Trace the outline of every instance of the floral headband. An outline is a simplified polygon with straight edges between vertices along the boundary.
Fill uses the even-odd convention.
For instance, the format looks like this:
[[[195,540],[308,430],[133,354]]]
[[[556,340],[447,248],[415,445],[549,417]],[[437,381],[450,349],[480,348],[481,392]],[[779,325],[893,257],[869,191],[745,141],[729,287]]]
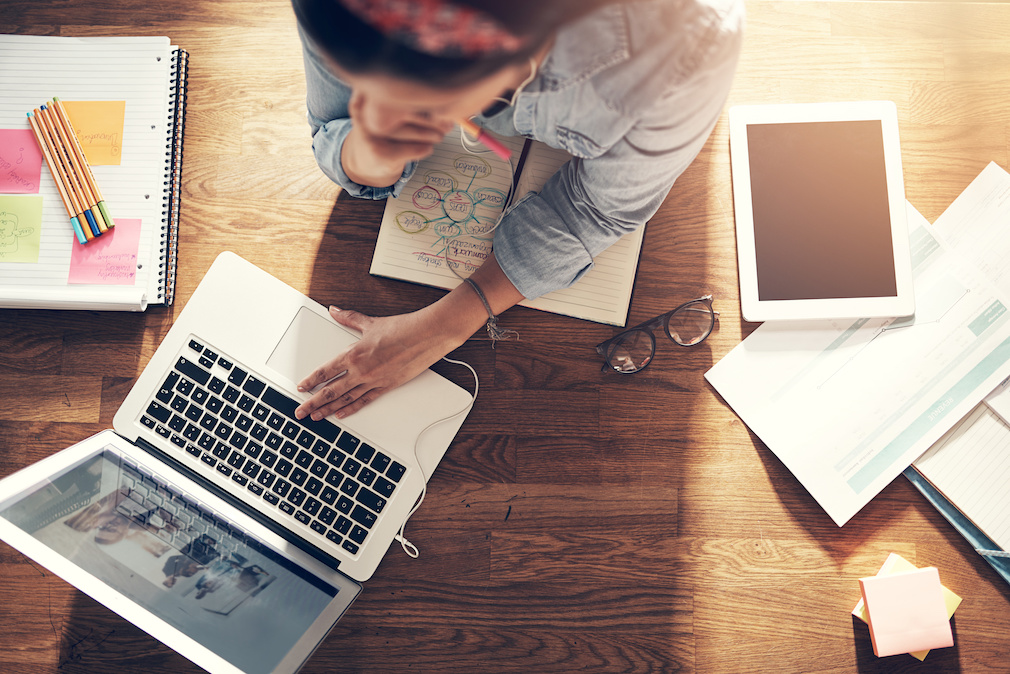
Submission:
[[[398,41],[416,51],[434,56],[449,57],[472,57],[515,52],[525,45],[525,41],[508,30],[492,17],[474,8],[460,6],[450,0],[339,0],[344,7],[358,18],[387,37]]]

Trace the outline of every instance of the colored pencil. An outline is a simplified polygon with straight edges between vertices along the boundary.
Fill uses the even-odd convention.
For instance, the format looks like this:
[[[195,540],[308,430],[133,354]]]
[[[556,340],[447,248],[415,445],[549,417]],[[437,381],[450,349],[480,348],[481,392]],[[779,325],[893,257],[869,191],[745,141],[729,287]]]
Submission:
[[[79,243],[84,244],[89,240],[82,229],[77,216],[74,211],[63,183],[59,176],[58,171],[55,165],[56,160],[52,156],[39,128],[38,123],[32,112],[27,113],[29,122],[37,142],[49,168],[71,221],[72,226]]]
[[[109,213],[103,196],[81,146],[79,140],[68,115],[62,103],[59,98],[53,97],[53,107],[56,111],[58,117],[68,132],[73,150],[77,156],[83,168],[84,176],[95,197],[97,205],[108,227],[112,229],[115,225]]]
[[[66,168],[65,161],[61,154],[47,122],[40,109],[36,108],[34,114],[43,137],[55,162],[56,173],[53,178],[62,182],[80,225],[89,241],[98,235],[97,226],[92,229],[85,214],[85,208],[81,203]]]
[[[86,204],[91,211],[102,234],[108,229],[100,211],[97,207],[98,201],[88,183],[81,161],[78,157],[71,140],[72,135],[68,134],[58,113],[52,105],[47,105],[46,107],[57,136],[69,159],[76,178],[81,188],[81,195],[84,199]]]
[[[83,214],[94,235],[99,236],[102,232],[91,208],[91,204],[70,159],[69,152],[61,140],[56,129],[56,122],[53,118],[53,113],[45,104],[37,111],[43,124],[53,141],[55,149],[61,160],[64,167],[71,193],[75,196],[82,208]]]
[[[477,140],[483,144],[503,160],[508,162],[512,154],[510,150],[488,134],[488,133],[468,119],[464,119],[459,122],[463,129]]]

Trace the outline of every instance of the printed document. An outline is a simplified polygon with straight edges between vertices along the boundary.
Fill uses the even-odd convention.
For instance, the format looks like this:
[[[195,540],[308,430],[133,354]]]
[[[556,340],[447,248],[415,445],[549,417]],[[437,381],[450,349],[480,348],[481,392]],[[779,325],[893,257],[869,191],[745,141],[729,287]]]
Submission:
[[[777,455],[840,527],[982,400],[1010,371],[1010,319],[1006,301],[976,266],[954,252],[930,224],[909,203],[907,207],[917,308],[913,318],[763,324],[708,372],[706,378],[757,436]]]

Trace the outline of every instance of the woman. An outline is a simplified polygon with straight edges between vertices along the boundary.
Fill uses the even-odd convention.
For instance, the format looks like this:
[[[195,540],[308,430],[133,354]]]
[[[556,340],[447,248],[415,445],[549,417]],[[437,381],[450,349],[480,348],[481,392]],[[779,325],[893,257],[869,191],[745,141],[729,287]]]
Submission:
[[[502,135],[525,135],[566,150],[574,156],[537,194],[526,195],[503,219],[494,236],[493,252],[473,275],[435,303],[409,314],[379,318],[331,307],[334,321],[362,332],[362,340],[302,380],[299,389],[315,393],[295,411],[299,417],[346,416],[413,377],[467,340],[478,328],[517,302],[572,285],[591,267],[593,257],[627,233],[643,225],[656,212],[675,181],[699,152],[721,113],[739,54],[743,16],[742,0],[292,0],[303,40],[314,154],[321,169],[352,196],[379,199],[398,194],[418,164],[459,120],[468,119]]]

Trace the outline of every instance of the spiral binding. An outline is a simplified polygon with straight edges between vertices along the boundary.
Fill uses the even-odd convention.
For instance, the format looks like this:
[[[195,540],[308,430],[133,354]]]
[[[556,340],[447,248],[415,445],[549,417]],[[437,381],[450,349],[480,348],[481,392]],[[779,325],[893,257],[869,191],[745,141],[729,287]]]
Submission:
[[[168,114],[169,133],[165,145],[166,177],[163,193],[168,196],[164,199],[165,209],[162,213],[162,220],[164,236],[164,247],[159,252],[159,273],[164,275],[166,282],[163,298],[159,293],[159,299],[166,306],[170,306],[174,300],[178,246],[178,231],[180,218],[181,178],[183,155],[183,141],[187,98],[188,52],[180,48],[174,52],[171,61],[171,77],[170,102]]]

